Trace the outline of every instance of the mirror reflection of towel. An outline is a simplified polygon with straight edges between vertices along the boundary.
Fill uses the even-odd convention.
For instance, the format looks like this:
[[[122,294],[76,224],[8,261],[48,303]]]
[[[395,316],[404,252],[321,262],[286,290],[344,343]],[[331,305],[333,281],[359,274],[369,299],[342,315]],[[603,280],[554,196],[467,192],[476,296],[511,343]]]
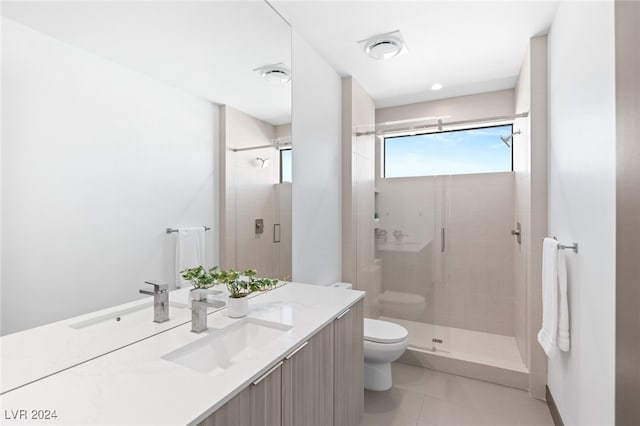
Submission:
[[[192,268],[199,266],[205,266],[205,229],[202,227],[194,227],[178,228],[176,240],[176,287],[178,288],[191,284],[183,278],[179,272],[185,269]]]

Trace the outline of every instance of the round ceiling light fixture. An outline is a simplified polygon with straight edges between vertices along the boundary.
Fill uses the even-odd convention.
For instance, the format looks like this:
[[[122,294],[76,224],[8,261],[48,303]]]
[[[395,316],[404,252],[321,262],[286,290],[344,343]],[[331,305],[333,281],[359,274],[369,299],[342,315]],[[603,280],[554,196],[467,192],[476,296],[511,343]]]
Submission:
[[[264,79],[270,83],[277,84],[281,84],[289,82],[291,79],[291,75],[289,70],[283,63],[279,63],[277,64],[267,65],[253,70],[259,73]]]
[[[393,32],[374,36],[370,38],[357,42],[362,44],[365,53],[372,58],[376,60],[386,60],[405,53],[409,51],[400,31],[395,31]]]
[[[439,83],[436,83],[432,85],[431,88],[432,91],[438,91],[442,89],[443,88],[443,84]]]
[[[288,82],[292,79],[286,69],[278,68],[274,68],[272,69],[267,69],[262,72],[262,77],[266,79],[269,83],[284,83]]]

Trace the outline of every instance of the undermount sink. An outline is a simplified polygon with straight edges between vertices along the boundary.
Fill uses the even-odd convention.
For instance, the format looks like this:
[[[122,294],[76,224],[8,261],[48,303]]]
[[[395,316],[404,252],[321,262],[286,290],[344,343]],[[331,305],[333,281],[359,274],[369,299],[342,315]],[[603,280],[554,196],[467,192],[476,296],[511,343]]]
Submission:
[[[85,320],[69,325],[71,328],[78,329],[82,329],[110,323],[115,324],[129,324],[137,323],[141,321],[153,321],[153,302],[149,302],[124,309]],[[170,308],[175,309],[186,309],[189,307],[185,304],[171,301],[169,303]]]
[[[293,327],[289,325],[250,318],[246,318],[221,329],[215,329],[211,328],[206,332],[206,336],[194,342],[184,346],[164,355],[161,358],[202,373],[210,375],[220,374],[235,365],[247,360],[256,359],[263,351],[264,347],[277,338],[283,335]]]

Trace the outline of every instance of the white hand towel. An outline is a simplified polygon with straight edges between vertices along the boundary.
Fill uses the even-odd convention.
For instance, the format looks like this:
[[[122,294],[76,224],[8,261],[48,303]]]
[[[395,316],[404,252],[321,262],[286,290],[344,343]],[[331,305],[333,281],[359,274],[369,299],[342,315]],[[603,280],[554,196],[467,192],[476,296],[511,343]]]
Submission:
[[[205,260],[205,231],[204,227],[190,227],[188,228],[179,228],[177,233],[176,244],[176,287],[181,287],[189,285],[189,281],[183,279],[180,272],[185,269],[192,268],[199,266],[204,266]]]
[[[558,348],[562,351],[567,352],[570,348],[569,315],[567,291],[567,274],[565,256],[563,250],[559,250],[557,258],[558,286],[558,295],[559,299],[558,312],[558,333],[557,338]]]
[[[558,242],[551,238],[545,238],[543,242],[542,271],[542,300],[543,310],[542,327],[537,336],[538,341],[548,357],[552,357],[555,353],[557,348],[558,315],[558,308],[559,304],[558,295]]]

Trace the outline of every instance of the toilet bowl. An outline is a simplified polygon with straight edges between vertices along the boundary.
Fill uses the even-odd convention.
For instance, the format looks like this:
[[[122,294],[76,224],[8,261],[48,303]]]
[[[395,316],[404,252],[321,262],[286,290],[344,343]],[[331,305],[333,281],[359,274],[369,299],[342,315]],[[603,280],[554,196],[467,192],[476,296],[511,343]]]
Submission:
[[[408,343],[408,332],[404,327],[390,322],[365,318],[364,323],[364,385],[365,389],[375,391],[384,391],[392,388],[392,383],[391,362],[395,361],[403,354],[407,347]]]

